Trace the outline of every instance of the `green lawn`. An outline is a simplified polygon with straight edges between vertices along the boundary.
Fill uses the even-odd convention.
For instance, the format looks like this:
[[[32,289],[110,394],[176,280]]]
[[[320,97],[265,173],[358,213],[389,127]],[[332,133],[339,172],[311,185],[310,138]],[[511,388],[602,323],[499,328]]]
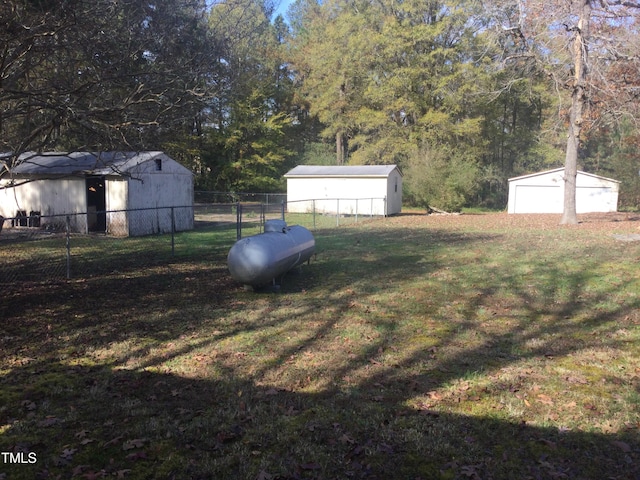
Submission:
[[[0,479],[66,478],[285,479],[631,479],[640,475],[640,242],[616,241],[610,233],[637,233],[638,222],[561,227],[547,217],[490,214],[454,216],[403,216],[315,231],[317,254],[308,266],[285,277],[280,293],[253,293],[234,283],[227,273],[226,256],[236,230],[180,233],[178,254],[168,263],[143,267],[133,260],[144,254],[140,246],[103,257],[107,264],[94,266],[104,274],[76,280],[5,285],[0,306],[0,451],[34,463],[16,464],[0,461]]]

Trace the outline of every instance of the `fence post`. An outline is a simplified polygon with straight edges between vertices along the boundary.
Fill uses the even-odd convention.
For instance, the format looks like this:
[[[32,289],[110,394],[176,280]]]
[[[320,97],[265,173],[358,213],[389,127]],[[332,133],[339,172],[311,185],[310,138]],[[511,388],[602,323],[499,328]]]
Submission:
[[[336,226],[339,226],[339,199],[336,199],[337,203],[336,214]]]
[[[316,228],[316,203],[315,199],[312,200],[313,216],[313,225],[314,231]]]
[[[70,242],[70,217],[68,214],[66,217],[66,278],[68,281],[71,277],[71,265]]]
[[[285,202],[283,199],[281,202],[281,220],[284,221],[285,221]]]
[[[356,199],[356,206],[355,219],[355,223],[359,222],[358,221],[358,199]]]
[[[374,212],[373,206],[374,204],[374,198],[371,198],[370,200],[371,204],[370,211],[370,218],[373,218]]]
[[[174,207],[171,207],[171,255],[174,256],[175,254],[175,222]]]

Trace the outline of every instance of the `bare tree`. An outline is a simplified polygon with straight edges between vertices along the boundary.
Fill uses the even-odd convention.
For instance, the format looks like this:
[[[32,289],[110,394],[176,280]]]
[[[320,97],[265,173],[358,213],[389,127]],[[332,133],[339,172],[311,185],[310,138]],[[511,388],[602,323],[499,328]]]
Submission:
[[[63,151],[158,148],[159,139],[177,129],[189,129],[207,97],[210,52],[204,4],[201,0],[114,1],[106,0],[5,0],[0,7],[0,153],[4,152],[0,166],[0,178],[7,173],[25,151],[59,150]]]
[[[507,60],[522,59],[537,63],[539,68],[546,72],[557,90],[566,92],[569,99],[568,108],[559,110],[567,122],[567,136],[564,179],[565,187],[562,224],[578,224],[576,208],[576,182],[581,143],[592,127],[604,122],[627,116],[635,119],[638,96],[640,92],[640,52],[638,40],[638,30],[640,18],[640,2],[620,0],[568,0],[564,2],[547,2],[543,0],[508,0],[502,6],[501,31],[513,39],[510,46],[518,45],[519,50],[506,56]]]
[[[588,41],[590,37],[590,28],[592,9],[590,0],[578,0],[578,9],[577,24],[564,27],[573,33],[573,38],[571,55],[573,66],[573,77],[568,84],[571,90],[571,103],[568,127],[564,177],[565,185],[564,191],[563,212],[561,224],[577,224],[576,197],[577,166],[579,154],[579,145],[583,122],[584,109],[588,101],[587,91],[588,87],[587,81],[588,79],[587,72],[589,64],[589,48]]]

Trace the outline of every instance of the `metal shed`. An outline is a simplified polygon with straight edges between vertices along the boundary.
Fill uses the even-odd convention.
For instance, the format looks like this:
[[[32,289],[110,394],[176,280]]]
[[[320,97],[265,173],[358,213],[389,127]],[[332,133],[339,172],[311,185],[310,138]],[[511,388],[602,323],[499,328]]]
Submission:
[[[508,213],[562,213],[564,196],[564,167],[522,176],[509,179]],[[576,182],[576,213],[607,212],[617,212],[618,195],[620,182],[616,180],[584,172],[578,170]]]
[[[329,166],[299,165],[283,176],[287,179],[287,193],[288,211],[300,213],[309,212],[313,210],[329,213],[373,215],[391,215],[400,213],[402,206],[402,173],[396,165]]]
[[[0,215],[9,218],[34,211],[45,221],[55,221],[53,216],[70,215],[72,219],[71,228],[77,232],[84,233],[92,231],[114,233],[133,236],[167,232],[174,230],[188,230],[193,228],[193,173],[161,151],[142,152],[116,152],[24,153],[8,176],[0,180],[0,186],[11,186],[0,190]],[[171,207],[180,207],[179,215],[172,215]]]

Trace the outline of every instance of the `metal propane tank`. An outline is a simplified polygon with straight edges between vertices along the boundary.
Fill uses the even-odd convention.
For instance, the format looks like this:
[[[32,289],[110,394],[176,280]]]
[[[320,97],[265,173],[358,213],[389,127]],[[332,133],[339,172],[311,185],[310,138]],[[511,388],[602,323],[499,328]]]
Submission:
[[[270,220],[265,223],[264,233],[244,238],[236,242],[229,251],[227,260],[229,270],[233,279],[245,285],[258,288],[271,284],[275,284],[277,280],[292,269],[309,260],[315,251],[315,239],[309,230],[301,226],[288,226],[283,220]]]

